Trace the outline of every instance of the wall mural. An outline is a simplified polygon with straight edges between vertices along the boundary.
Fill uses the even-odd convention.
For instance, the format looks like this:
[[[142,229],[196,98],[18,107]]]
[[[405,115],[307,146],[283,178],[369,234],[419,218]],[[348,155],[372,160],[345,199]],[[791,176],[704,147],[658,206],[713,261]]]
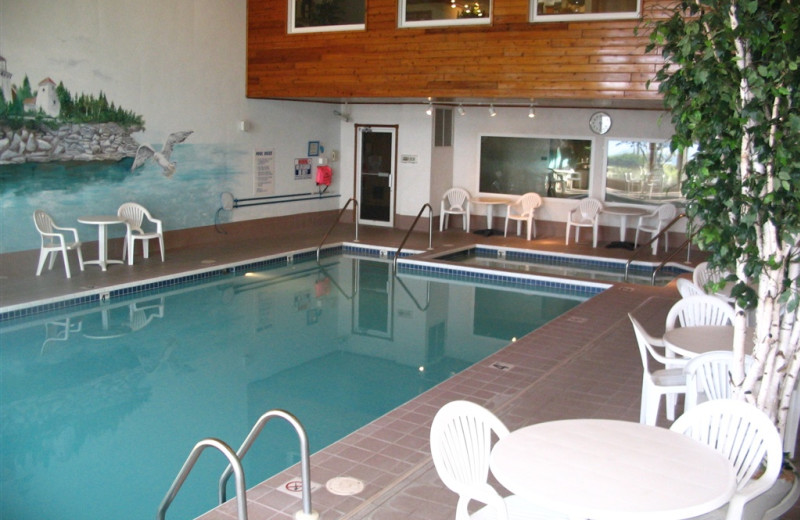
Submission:
[[[132,135],[145,129],[144,117],[115,104],[106,94],[72,94],[62,82],[48,77],[41,79],[34,88],[26,75],[19,84],[12,84],[5,57],[0,56],[0,206],[3,218],[0,227],[0,253],[39,248],[39,238],[33,226],[32,213],[39,207],[51,214],[58,225],[77,227],[84,242],[95,240],[95,230],[77,223],[77,218],[82,215],[115,214],[119,205],[130,200],[146,205],[154,216],[164,218],[167,230],[213,225],[220,194],[234,179],[230,164],[237,152],[221,144],[190,145],[187,141],[193,130],[172,132],[158,152],[149,144],[139,143]],[[173,177],[179,163],[182,175]]]

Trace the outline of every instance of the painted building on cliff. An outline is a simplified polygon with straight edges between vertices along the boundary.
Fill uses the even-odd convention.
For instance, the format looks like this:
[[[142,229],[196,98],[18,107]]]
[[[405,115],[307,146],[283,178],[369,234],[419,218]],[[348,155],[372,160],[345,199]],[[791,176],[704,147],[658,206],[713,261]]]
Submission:
[[[41,110],[47,115],[54,118],[59,117],[61,108],[56,89],[56,83],[48,77],[41,81],[38,85],[35,106],[37,111]]]

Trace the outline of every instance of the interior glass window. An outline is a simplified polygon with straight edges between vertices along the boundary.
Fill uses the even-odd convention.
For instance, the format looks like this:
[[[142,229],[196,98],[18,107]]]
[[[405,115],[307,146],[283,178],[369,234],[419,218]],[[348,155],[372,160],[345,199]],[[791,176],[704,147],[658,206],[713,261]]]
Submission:
[[[353,30],[365,29],[366,0],[289,0],[289,33]]]
[[[532,22],[566,21],[579,19],[590,20],[617,19],[631,19],[640,17],[641,11],[641,0],[531,0],[530,7],[530,18]]]
[[[491,23],[491,0],[399,0],[399,27],[439,26],[446,25],[464,25],[487,24]]]
[[[588,195],[592,140],[576,139],[488,136],[481,136],[480,153],[480,193],[491,193],[520,195],[529,192],[535,192],[544,197],[580,198]]]
[[[606,200],[612,202],[659,204],[669,202],[679,205],[684,204],[685,200],[681,192],[681,185],[683,178],[683,165],[693,155],[695,150],[691,149],[684,153],[673,152],[668,141],[639,141],[609,140],[607,154]]]

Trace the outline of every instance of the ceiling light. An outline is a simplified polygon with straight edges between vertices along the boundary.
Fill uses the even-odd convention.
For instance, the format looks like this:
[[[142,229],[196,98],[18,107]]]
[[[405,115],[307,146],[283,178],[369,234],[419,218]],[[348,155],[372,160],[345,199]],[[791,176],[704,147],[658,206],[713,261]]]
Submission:
[[[493,106],[493,104],[490,104],[489,112],[489,116],[491,117],[495,117],[496,116],[496,112]]]
[[[426,110],[426,114],[429,116],[431,116],[433,111],[433,108],[431,103],[429,103],[428,107]]]
[[[457,109],[458,113],[460,116],[464,116],[465,114],[465,110],[462,104],[459,104],[458,108]]]
[[[535,111],[533,105],[531,105],[529,109],[528,116],[530,119],[535,118]]]

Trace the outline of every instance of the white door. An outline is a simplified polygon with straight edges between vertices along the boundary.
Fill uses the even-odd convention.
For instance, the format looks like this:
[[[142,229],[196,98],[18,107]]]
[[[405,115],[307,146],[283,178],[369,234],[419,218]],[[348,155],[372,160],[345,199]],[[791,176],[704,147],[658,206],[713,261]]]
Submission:
[[[378,126],[356,125],[357,139],[356,162],[356,199],[358,203],[359,223],[370,225],[392,227],[394,222],[395,198],[394,192],[396,165],[396,142],[397,126]]]

